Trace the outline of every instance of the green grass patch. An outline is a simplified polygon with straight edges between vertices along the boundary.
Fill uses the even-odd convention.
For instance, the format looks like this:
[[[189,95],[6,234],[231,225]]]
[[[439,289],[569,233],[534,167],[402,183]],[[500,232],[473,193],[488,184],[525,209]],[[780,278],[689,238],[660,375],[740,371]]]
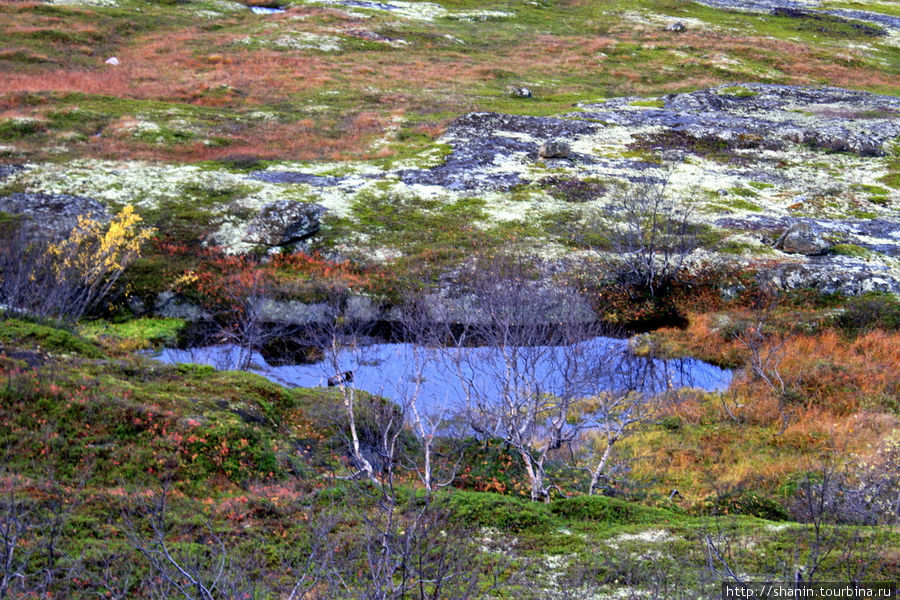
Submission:
[[[660,99],[648,99],[646,100],[641,100],[633,101],[628,104],[631,106],[639,107],[656,108],[662,108],[665,106],[665,102]]]
[[[727,197],[720,200],[720,204],[732,209],[749,211],[754,212],[762,212],[764,209],[759,205],[742,198]],[[749,192],[750,190],[743,189],[745,192]]]
[[[7,141],[13,141],[45,131],[45,124],[41,121],[34,119],[13,118],[0,121],[0,140]]]
[[[748,98],[757,96],[759,93],[742,86],[729,86],[721,89],[718,92],[719,94],[729,96],[741,98]]]
[[[750,181],[746,184],[757,190],[761,190],[774,188],[774,184],[769,183],[765,182]]]

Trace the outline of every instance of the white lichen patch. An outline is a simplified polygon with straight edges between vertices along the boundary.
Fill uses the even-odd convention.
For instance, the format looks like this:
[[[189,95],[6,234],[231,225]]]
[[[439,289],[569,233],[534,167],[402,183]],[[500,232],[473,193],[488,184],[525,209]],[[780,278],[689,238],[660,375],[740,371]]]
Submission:
[[[311,49],[325,52],[340,51],[341,49],[340,38],[334,36],[319,34],[308,32],[296,32],[280,36],[272,41],[273,46],[294,49]]]
[[[278,116],[274,113],[263,111],[253,111],[247,114],[245,118],[251,119],[257,121],[262,121],[269,122],[278,120]]]
[[[611,547],[616,547],[615,544],[628,543],[659,544],[672,541],[676,539],[667,530],[661,529],[650,529],[637,533],[622,533],[608,542]]]
[[[137,137],[141,137],[147,134],[153,134],[158,133],[161,129],[160,125],[154,122],[136,118],[134,119],[124,119],[111,125],[108,129],[109,132],[116,134],[125,134]]]
[[[511,18],[516,15],[507,11],[487,10],[451,11],[436,3],[426,2],[389,1],[385,2],[364,2],[345,3],[340,0],[304,0],[308,3],[313,4],[344,5],[353,7],[355,13],[361,13],[365,11],[373,11],[377,13],[386,13],[404,19],[424,21],[433,21],[440,18],[445,18],[468,21],[481,21]]]
[[[14,116],[4,119],[0,119],[0,123],[6,123],[15,126],[25,127],[32,126],[38,126],[46,122],[47,120],[31,116]]]
[[[248,180],[244,175],[222,171],[212,171],[189,165],[163,165],[133,161],[78,160],[63,164],[41,163],[15,174],[16,181],[30,192],[79,195],[97,199],[113,208],[129,204],[146,209],[156,209],[168,202],[188,200],[196,190],[203,190],[213,195],[239,190],[243,193],[243,201],[250,205],[260,207],[272,201],[296,196],[296,186],[281,186]]]
[[[242,45],[270,47],[293,50],[315,50],[325,52],[336,52],[342,49],[340,37],[310,32],[294,31],[271,36],[263,35],[250,35],[237,39],[234,43]]]
[[[531,135],[527,133],[523,132],[503,131],[499,131],[497,136],[518,140],[524,142],[540,144],[543,141],[537,139]]]
[[[467,11],[448,13],[446,17],[454,20],[467,21],[471,22],[513,18],[515,14],[507,11],[487,10],[476,10],[474,11]]]
[[[690,30],[704,30],[709,31],[723,29],[720,27],[712,25],[700,19],[691,17],[677,17],[646,11],[639,12],[634,10],[617,13],[621,20],[634,24],[643,26],[649,28],[664,28],[669,25],[676,23],[680,23]]]
[[[47,3],[56,5],[77,6],[84,6],[104,8],[111,7],[115,7],[119,6],[118,0],[51,0]]]
[[[428,2],[413,3],[409,2],[393,1],[388,3],[374,1],[349,4],[346,6],[352,6],[354,12],[373,11],[382,13],[387,12],[393,15],[404,18],[427,21],[432,21],[437,18],[445,16],[448,12],[442,6]],[[345,5],[339,0],[305,0],[310,4]]]

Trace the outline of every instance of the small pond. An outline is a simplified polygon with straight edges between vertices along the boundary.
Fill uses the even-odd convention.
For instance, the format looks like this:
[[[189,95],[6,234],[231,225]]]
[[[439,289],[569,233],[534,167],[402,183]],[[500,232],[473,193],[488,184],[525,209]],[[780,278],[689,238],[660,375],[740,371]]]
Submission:
[[[732,371],[690,358],[664,360],[631,356],[628,352],[626,340],[598,337],[570,346],[541,346],[504,348],[476,347],[429,349],[407,343],[380,343],[341,351],[335,359],[309,364],[278,366],[269,365],[261,355],[254,353],[250,360],[250,370],[288,387],[310,387],[325,386],[329,377],[339,372],[353,371],[352,387],[401,402],[416,390],[419,406],[426,410],[451,409],[462,404],[467,392],[479,394],[482,399],[498,399],[512,387],[530,386],[544,392],[582,396],[604,390],[618,391],[633,390],[648,393],[687,387],[713,391],[725,389],[731,381]],[[223,369],[234,369],[240,363],[241,351],[235,346],[212,346],[187,350],[165,349],[153,357],[165,363],[200,363]]]

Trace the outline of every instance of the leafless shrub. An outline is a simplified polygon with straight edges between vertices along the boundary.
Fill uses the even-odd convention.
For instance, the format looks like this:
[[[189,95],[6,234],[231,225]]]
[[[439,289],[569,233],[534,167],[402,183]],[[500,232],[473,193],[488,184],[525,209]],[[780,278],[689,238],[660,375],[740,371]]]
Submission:
[[[400,308],[400,323],[402,339],[407,340],[411,347],[411,358],[405,366],[405,384],[400,389],[400,396],[394,400],[401,406],[408,424],[417,438],[417,445],[403,455],[403,467],[416,473],[428,493],[452,483],[460,468],[463,446],[459,437],[447,432],[453,413],[452,407],[445,405],[430,407],[428,402],[436,399],[424,397],[423,385],[427,373],[437,368],[443,358],[440,348],[446,331],[444,324],[434,322],[426,300],[419,295],[409,293]]]
[[[466,422],[479,436],[501,438],[523,462],[532,500],[548,500],[556,485],[548,479],[548,463],[573,456],[577,445],[580,459],[593,461],[591,490],[608,465],[612,448],[644,415],[644,396],[608,388],[618,372],[624,356],[620,348],[593,342],[605,331],[573,290],[533,278],[519,263],[493,259],[489,265],[478,265],[470,280],[470,292],[457,330],[446,335],[455,344],[444,348],[445,359],[461,384]],[[605,430],[606,442],[599,445],[583,444],[587,431]]]
[[[785,352],[786,337],[771,326],[774,313],[778,305],[779,297],[778,291],[773,287],[762,287],[751,303],[752,318],[734,333],[734,338],[748,350],[748,368],[753,378],[762,381],[778,399],[778,409],[782,423],[779,435],[785,431],[790,421],[790,410],[788,403],[791,393],[781,372],[781,365]]]
[[[675,281],[683,271],[687,257],[702,244],[698,228],[692,221],[692,201],[674,197],[669,185],[668,174],[659,179],[646,178],[635,184],[619,189],[612,194],[612,202],[608,207],[591,215],[588,220],[587,231],[591,234],[585,237],[589,245],[599,250],[607,249],[614,258],[609,261],[609,267],[621,283],[642,287],[654,296]]]
[[[216,527],[211,514],[202,525],[175,521],[169,509],[170,491],[165,485],[161,490],[135,503],[124,516],[126,535],[133,549],[144,558],[150,573],[135,585],[143,596],[160,600],[178,597],[188,600],[220,600],[268,598],[275,594],[286,600],[298,600],[306,597],[311,590],[333,576],[334,545],[324,543],[334,522],[327,519],[320,519],[309,525],[310,550],[298,564],[284,564],[279,566],[278,576],[269,578],[261,575],[269,567],[253,554],[238,551]]]
[[[68,494],[52,477],[34,497],[24,491],[25,481],[3,468],[0,472],[0,585],[0,600],[11,598],[44,597],[48,593],[63,593],[74,585],[73,576],[81,572],[81,564],[77,556],[73,556],[64,546],[65,534],[74,504],[64,501]]]
[[[516,578],[508,572],[509,558],[490,554],[472,554],[474,532],[454,522],[444,504],[432,494],[414,495],[402,501],[389,484],[375,490],[374,506],[360,512],[363,528],[360,545],[342,557],[342,573],[355,572],[362,574],[356,581],[356,597],[367,600],[436,599],[473,599],[489,597],[502,585],[509,585]],[[342,578],[348,588],[354,588],[345,574]]]

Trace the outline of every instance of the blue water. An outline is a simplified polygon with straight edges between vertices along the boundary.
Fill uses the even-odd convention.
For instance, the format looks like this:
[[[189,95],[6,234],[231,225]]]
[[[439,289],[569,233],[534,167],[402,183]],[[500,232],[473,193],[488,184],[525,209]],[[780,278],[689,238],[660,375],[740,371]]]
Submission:
[[[650,394],[672,389],[689,387],[712,391],[725,389],[731,381],[731,371],[691,358],[665,360],[634,357],[627,353],[625,340],[599,337],[571,346],[543,346],[506,348],[478,347],[427,349],[411,344],[385,343],[341,350],[333,359],[312,364],[271,366],[256,352],[250,358],[250,370],[288,387],[324,387],[328,378],[343,371],[353,371],[353,387],[402,403],[415,392],[420,408],[432,411],[461,407],[472,394],[482,401],[498,401],[505,395],[527,389],[532,392],[582,397],[603,391],[636,391]],[[214,346],[187,350],[165,349],[154,358],[170,364],[191,362],[210,365],[220,369],[235,369],[240,363],[240,350],[233,346]]]

